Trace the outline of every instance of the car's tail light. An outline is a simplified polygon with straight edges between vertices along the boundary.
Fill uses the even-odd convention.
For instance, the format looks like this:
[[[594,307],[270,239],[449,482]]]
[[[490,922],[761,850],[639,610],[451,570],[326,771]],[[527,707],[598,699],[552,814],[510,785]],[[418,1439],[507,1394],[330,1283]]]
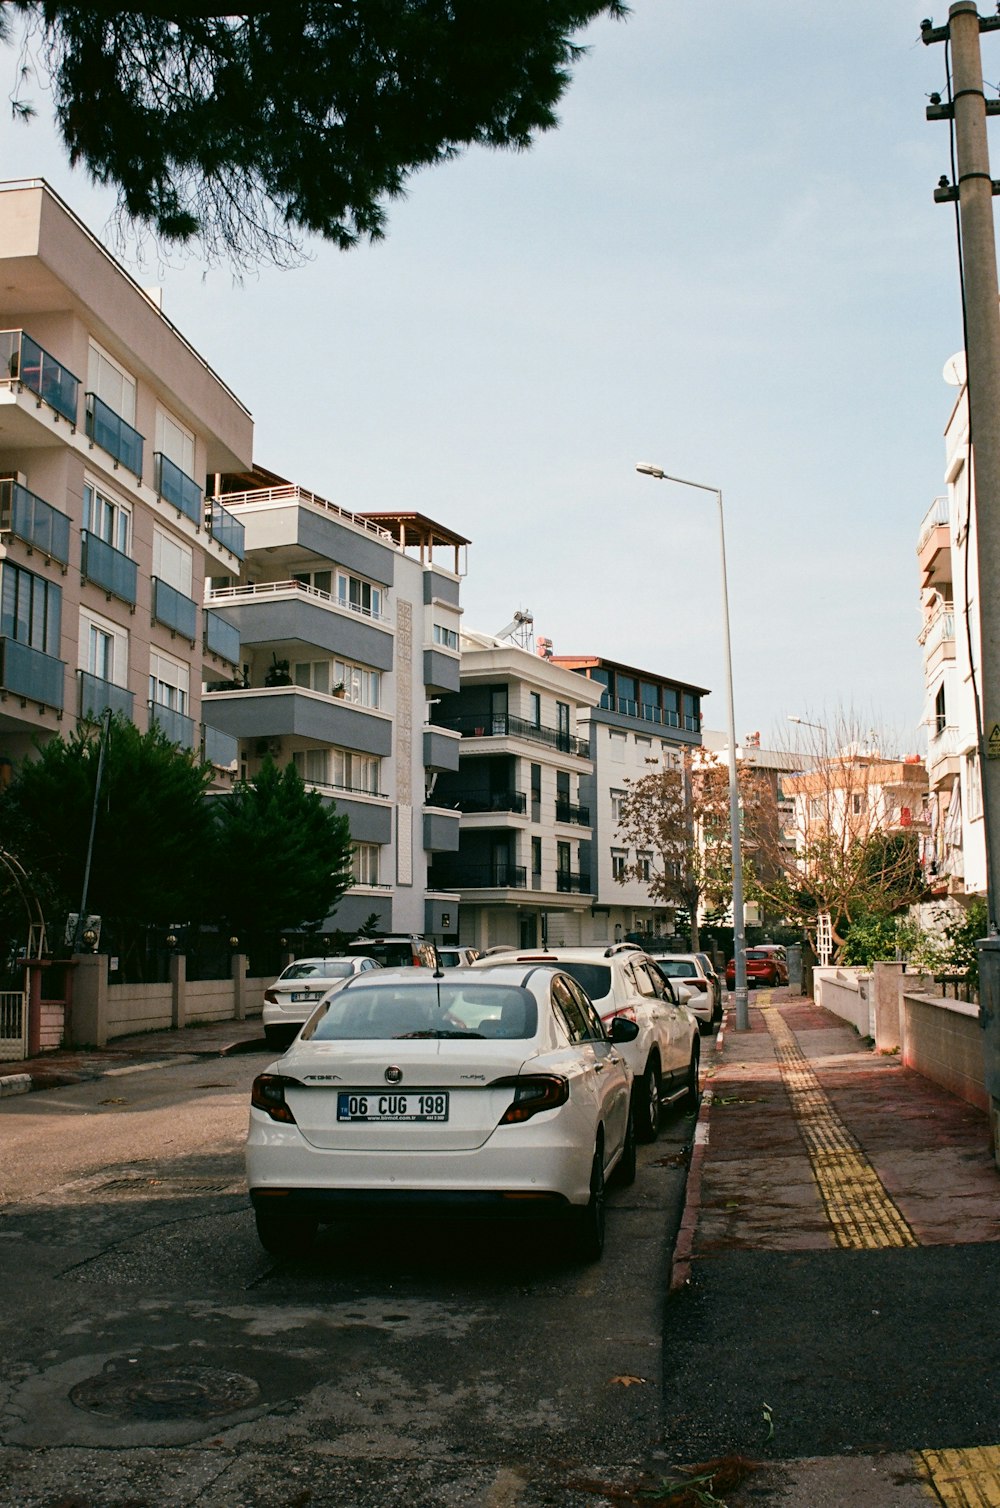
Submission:
[[[275,1005],[279,1003],[278,996],[275,990],[271,989],[265,990],[263,998],[266,1003],[275,1004]]]
[[[633,1022],[637,1022],[637,1016],[634,1006],[625,1006],[602,1015],[601,1020],[606,1023],[610,1023],[617,1017],[619,1017]]]
[[[569,1085],[567,1079],[554,1075],[533,1075],[496,1080],[491,1084],[492,1088],[514,1088],[514,1096],[511,1104],[499,1122],[500,1125],[521,1123],[542,1111],[555,1108],[567,1102],[569,1095]]]
[[[297,1080],[281,1075],[265,1073],[257,1076],[253,1082],[251,1092],[251,1105],[267,1114],[273,1120],[290,1124],[296,1124],[294,1116],[285,1099],[286,1086],[300,1087]]]

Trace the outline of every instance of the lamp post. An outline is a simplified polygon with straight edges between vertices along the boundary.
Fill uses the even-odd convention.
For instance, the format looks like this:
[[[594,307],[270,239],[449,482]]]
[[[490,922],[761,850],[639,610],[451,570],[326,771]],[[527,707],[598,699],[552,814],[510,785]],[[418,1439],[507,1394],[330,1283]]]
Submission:
[[[668,481],[712,493],[718,502],[721,558],[722,595],[727,703],[731,849],[732,853],[732,896],[734,943],[736,1030],[745,1031],[749,1029],[741,832],[733,689],[732,662],[726,559],[723,501],[720,489],[666,474],[662,468],[649,464],[636,464],[636,471],[659,480]]]

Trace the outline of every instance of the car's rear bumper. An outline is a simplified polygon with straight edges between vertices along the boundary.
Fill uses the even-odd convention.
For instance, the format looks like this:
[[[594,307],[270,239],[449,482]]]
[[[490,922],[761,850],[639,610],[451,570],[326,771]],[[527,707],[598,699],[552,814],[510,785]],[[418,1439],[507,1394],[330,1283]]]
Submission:
[[[250,1188],[250,1197],[253,1208],[275,1218],[307,1218],[326,1223],[348,1216],[389,1217],[393,1215],[466,1219],[549,1219],[569,1215],[574,1207],[562,1194],[554,1191],[536,1192],[489,1190],[436,1190],[330,1189],[288,1187],[282,1190]]]

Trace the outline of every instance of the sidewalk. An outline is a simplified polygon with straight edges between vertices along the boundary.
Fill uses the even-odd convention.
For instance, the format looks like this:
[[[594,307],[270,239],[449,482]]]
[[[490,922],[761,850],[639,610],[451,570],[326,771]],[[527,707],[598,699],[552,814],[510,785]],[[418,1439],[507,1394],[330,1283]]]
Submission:
[[[241,1021],[230,1021],[193,1025],[178,1029],[157,1031],[117,1038],[104,1049],[57,1049],[25,1061],[0,1062],[0,1097],[81,1082],[106,1075],[140,1071],[180,1060],[193,1060],[199,1057],[216,1058],[251,1049],[251,1043],[263,1048],[263,1029],[259,1016]]]
[[[719,1044],[704,1043],[705,1084],[665,1322],[665,1479],[680,1477],[678,1468],[719,1461],[719,1495],[730,1508],[770,1501],[788,1508],[910,1508],[935,1502],[956,1508],[1000,1506],[1000,1326],[997,1309],[1000,1268],[1000,1185],[984,1115],[884,1055],[875,1055],[852,1028],[806,999],[781,990],[751,995],[749,1033],[733,1032],[731,1009]],[[756,1464],[739,1487],[721,1486],[744,1470],[737,1458]]]

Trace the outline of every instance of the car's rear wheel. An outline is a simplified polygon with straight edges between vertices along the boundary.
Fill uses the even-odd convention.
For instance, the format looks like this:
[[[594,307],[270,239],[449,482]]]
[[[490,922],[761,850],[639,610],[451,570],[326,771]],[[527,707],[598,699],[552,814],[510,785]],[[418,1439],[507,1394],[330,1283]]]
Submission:
[[[595,1150],[590,1179],[590,1197],[587,1205],[576,1213],[573,1246],[576,1255],[583,1260],[594,1261],[600,1258],[604,1250],[606,1217],[605,1202],[605,1183],[603,1163],[603,1148],[599,1143]]]
[[[286,1027],[280,1026],[264,1026],[264,1033],[265,1041],[269,1049],[284,1051],[293,1039],[297,1028],[290,1030]]]
[[[637,1141],[634,1111],[630,1108],[624,1144],[621,1156],[615,1170],[615,1176],[620,1185],[627,1187],[634,1183],[637,1169]]]
[[[316,1221],[305,1217],[280,1217],[258,1209],[255,1212],[256,1229],[261,1244],[271,1255],[284,1256],[298,1255],[307,1251],[314,1241],[318,1227]]]
[[[635,1087],[634,1103],[635,1115],[635,1130],[639,1140],[650,1143],[656,1139],[660,1125],[660,1102],[661,1084],[658,1061],[652,1056],[648,1062],[642,1078]]]
[[[680,1102],[682,1108],[686,1110],[695,1110],[699,1104],[700,1041],[696,1037],[692,1044],[691,1056],[685,1081],[684,1092]]]

